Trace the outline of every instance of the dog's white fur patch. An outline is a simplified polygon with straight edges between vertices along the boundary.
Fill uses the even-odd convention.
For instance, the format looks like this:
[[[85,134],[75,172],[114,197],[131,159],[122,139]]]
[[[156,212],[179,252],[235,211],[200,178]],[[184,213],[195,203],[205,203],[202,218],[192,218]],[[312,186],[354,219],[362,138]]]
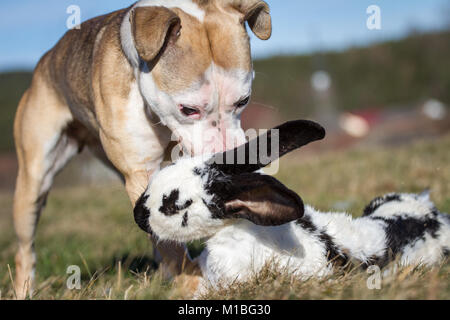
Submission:
[[[125,124],[125,129],[129,138],[127,147],[129,150],[133,150],[134,160],[144,165],[149,172],[153,171],[159,167],[159,163],[163,160],[162,156],[167,145],[170,137],[166,137],[166,139],[160,139],[162,134],[161,132],[157,132],[157,127],[151,125],[145,113],[145,103],[139,89],[137,82],[136,81],[131,84],[127,105],[122,114],[126,119]]]
[[[183,144],[188,152],[195,155],[218,152],[232,148],[245,142],[245,134],[241,127],[240,114],[243,110],[238,110],[239,113],[231,112],[221,112],[223,106],[228,107],[244,97],[251,95],[252,73],[239,70],[232,70],[228,71],[213,64],[205,71],[204,78],[208,80],[202,85],[195,83],[188,89],[175,94],[169,94],[161,90],[155,82],[152,73],[145,70],[137,73],[141,94],[160,119],[162,124],[166,126],[172,131],[174,142],[183,139]],[[180,104],[187,105],[206,105],[202,119],[194,120],[185,117],[178,109]],[[221,132],[211,124],[214,120],[221,127]],[[221,121],[217,120],[220,111]]]

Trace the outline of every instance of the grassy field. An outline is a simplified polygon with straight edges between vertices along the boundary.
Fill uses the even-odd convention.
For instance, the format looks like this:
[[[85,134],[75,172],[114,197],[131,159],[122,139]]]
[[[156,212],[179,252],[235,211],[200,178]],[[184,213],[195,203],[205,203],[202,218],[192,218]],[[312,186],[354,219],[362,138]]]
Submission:
[[[37,275],[38,283],[34,299],[169,299],[189,298],[180,284],[164,280],[155,267],[150,243],[134,223],[129,202],[121,185],[108,186],[60,188],[51,193],[46,210],[42,216],[38,231],[36,244],[38,255]],[[321,209],[344,208],[356,216],[360,214],[364,205],[377,195],[393,191],[418,192],[431,187],[433,199],[441,211],[450,212],[450,134],[437,140],[424,141],[393,149],[359,150],[336,152],[297,160],[293,157],[283,160],[278,178],[301,195],[304,201]],[[380,290],[368,290],[366,283],[370,275],[358,269],[342,271],[327,279],[301,282],[287,275],[269,269],[255,277],[247,283],[209,292],[203,297],[210,299],[450,299],[449,264],[430,270],[405,270],[384,279]],[[10,194],[0,194],[0,287],[2,299],[14,298],[10,278],[14,276],[13,256],[16,246],[10,217],[12,200]],[[67,275],[66,270],[69,265],[78,265],[82,272],[82,285],[80,290],[70,290],[66,288]]]

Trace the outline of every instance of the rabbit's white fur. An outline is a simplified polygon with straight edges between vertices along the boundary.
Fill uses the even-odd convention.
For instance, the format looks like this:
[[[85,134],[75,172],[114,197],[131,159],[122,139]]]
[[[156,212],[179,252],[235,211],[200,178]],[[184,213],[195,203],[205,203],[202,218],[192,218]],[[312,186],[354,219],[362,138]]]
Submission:
[[[148,222],[152,232],[162,240],[173,240],[183,242],[207,237],[205,250],[198,259],[206,282],[214,285],[219,283],[244,280],[250,275],[261,270],[269,262],[275,262],[277,267],[285,269],[300,277],[321,276],[330,274],[337,263],[344,264],[351,260],[356,260],[366,266],[376,264],[381,267],[398,255],[401,265],[430,265],[438,263],[450,252],[450,223],[449,216],[438,211],[430,200],[428,193],[420,194],[391,194],[374,199],[365,210],[364,216],[355,219],[346,213],[320,212],[309,206],[305,207],[304,216],[298,220],[278,226],[259,226],[243,219],[231,219],[214,215],[211,211],[214,206],[214,196],[211,186],[213,182],[227,177],[205,163],[201,157],[182,160],[162,170],[153,177],[148,189],[139,202],[140,210],[146,210]]]
[[[393,257],[389,257],[391,249],[390,238],[394,236],[387,231],[388,224],[395,221],[399,216],[413,218],[426,223],[426,218],[435,219],[440,224],[434,235],[428,231],[407,241],[403,247],[398,248],[399,262],[401,266],[414,265],[430,266],[440,262],[448,255],[450,247],[450,225],[448,217],[442,214],[432,217],[433,206],[428,199],[412,194],[400,194],[401,200],[395,204],[387,203],[378,208],[372,215],[358,218],[353,218],[346,213],[320,212],[309,206],[305,207],[305,216],[299,220],[309,221],[309,226],[297,221],[278,226],[268,227],[258,226],[246,220],[237,221],[232,225],[225,227],[206,241],[206,247],[200,256],[199,261],[206,284],[214,285],[244,280],[260,271],[269,263],[300,278],[321,277],[332,273],[336,262],[342,259],[346,261],[351,259],[365,266],[374,265],[385,266]],[[333,248],[331,252],[327,241],[331,241]],[[384,216],[388,221],[375,218]],[[404,211],[406,207],[411,211]]]
[[[225,221],[220,219],[212,219],[210,211],[203,201],[210,202],[213,195],[207,193],[205,189],[209,175],[199,175],[194,173],[194,169],[204,167],[205,162],[202,156],[193,158],[178,159],[177,163],[158,172],[154,177],[158,179],[154,182],[153,178],[145,194],[149,196],[145,206],[155,213],[150,215],[149,223],[153,232],[158,236],[160,240],[172,240],[180,242],[186,242],[195,239],[199,239],[211,236],[224,226]],[[168,204],[171,206],[182,205],[188,201],[193,201],[189,207],[174,214],[164,214],[159,209],[164,207],[164,199],[174,195],[175,189],[178,194],[175,203]]]

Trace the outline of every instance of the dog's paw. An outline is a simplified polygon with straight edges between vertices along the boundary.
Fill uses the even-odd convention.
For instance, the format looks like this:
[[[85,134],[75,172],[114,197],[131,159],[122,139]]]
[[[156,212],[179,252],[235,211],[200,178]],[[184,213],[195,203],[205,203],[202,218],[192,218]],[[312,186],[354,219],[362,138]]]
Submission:
[[[202,279],[200,276],[196,275],[191,275],[183,274],[176,277],[175,276],[174,283],[174,287],[176,294],[180,296],[185,299],[193,299],[199,287],[200,283]]]

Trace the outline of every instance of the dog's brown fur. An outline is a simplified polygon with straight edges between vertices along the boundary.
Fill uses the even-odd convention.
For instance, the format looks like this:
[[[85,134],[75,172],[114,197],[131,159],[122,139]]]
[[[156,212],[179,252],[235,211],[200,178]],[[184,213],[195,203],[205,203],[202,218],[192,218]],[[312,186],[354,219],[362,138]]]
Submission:
[[[19,241],[19,248],[16,257],[16,291],[19,298],[25,298],[32,287],[32,276],[36,260],[34,256],[34,237],[38,220],[54,177],[71,158],[87,147],[100,159],[119,174],[123,179],[133,205],[144,190],[150,175],[159,165],[170,142],[170,130],[159,124],[154,114],[149,120],[146,140],[151,144],[152,155],[143,158],[133,144],[127,126],[130,122],[127,106],[132,86],[136,81],[134,70],[123,51],[120,32],[122,23],[131,7],[92,19],[81,24],[81,28],[68,31],[55,47],[45,54],[36,67],[31,85],[20,101],[15,120],[14,132],[19,166],[14,203],[14,222]],[[212,1],[196,0],[205,13],[204,24],[178,8],[148,7],[136,8],[131,16],[136,47],[142,59],[147,59],[156,83],[161,90],[169,94],[183,90],[202,77],[203,73],[213,61],[225,69],[238,68],[252,70],[248,37],[242,25],[245,18],[235,3],[248,3],[268,12],[267,4],[257,0],[227,1]],[[185,247],[178,245],[165,243],[156,245],[164,261],[173,275],[181,272],[184,265]],[[250,25],[261,38],[269,36],[270,20],[255,22],[253,14],[248,20]],[[196,269],[189,262],[187,268],[191,270]],[[183,29],[178,36],[179,23]],[[142,109],[142,119],[147,117]]]

